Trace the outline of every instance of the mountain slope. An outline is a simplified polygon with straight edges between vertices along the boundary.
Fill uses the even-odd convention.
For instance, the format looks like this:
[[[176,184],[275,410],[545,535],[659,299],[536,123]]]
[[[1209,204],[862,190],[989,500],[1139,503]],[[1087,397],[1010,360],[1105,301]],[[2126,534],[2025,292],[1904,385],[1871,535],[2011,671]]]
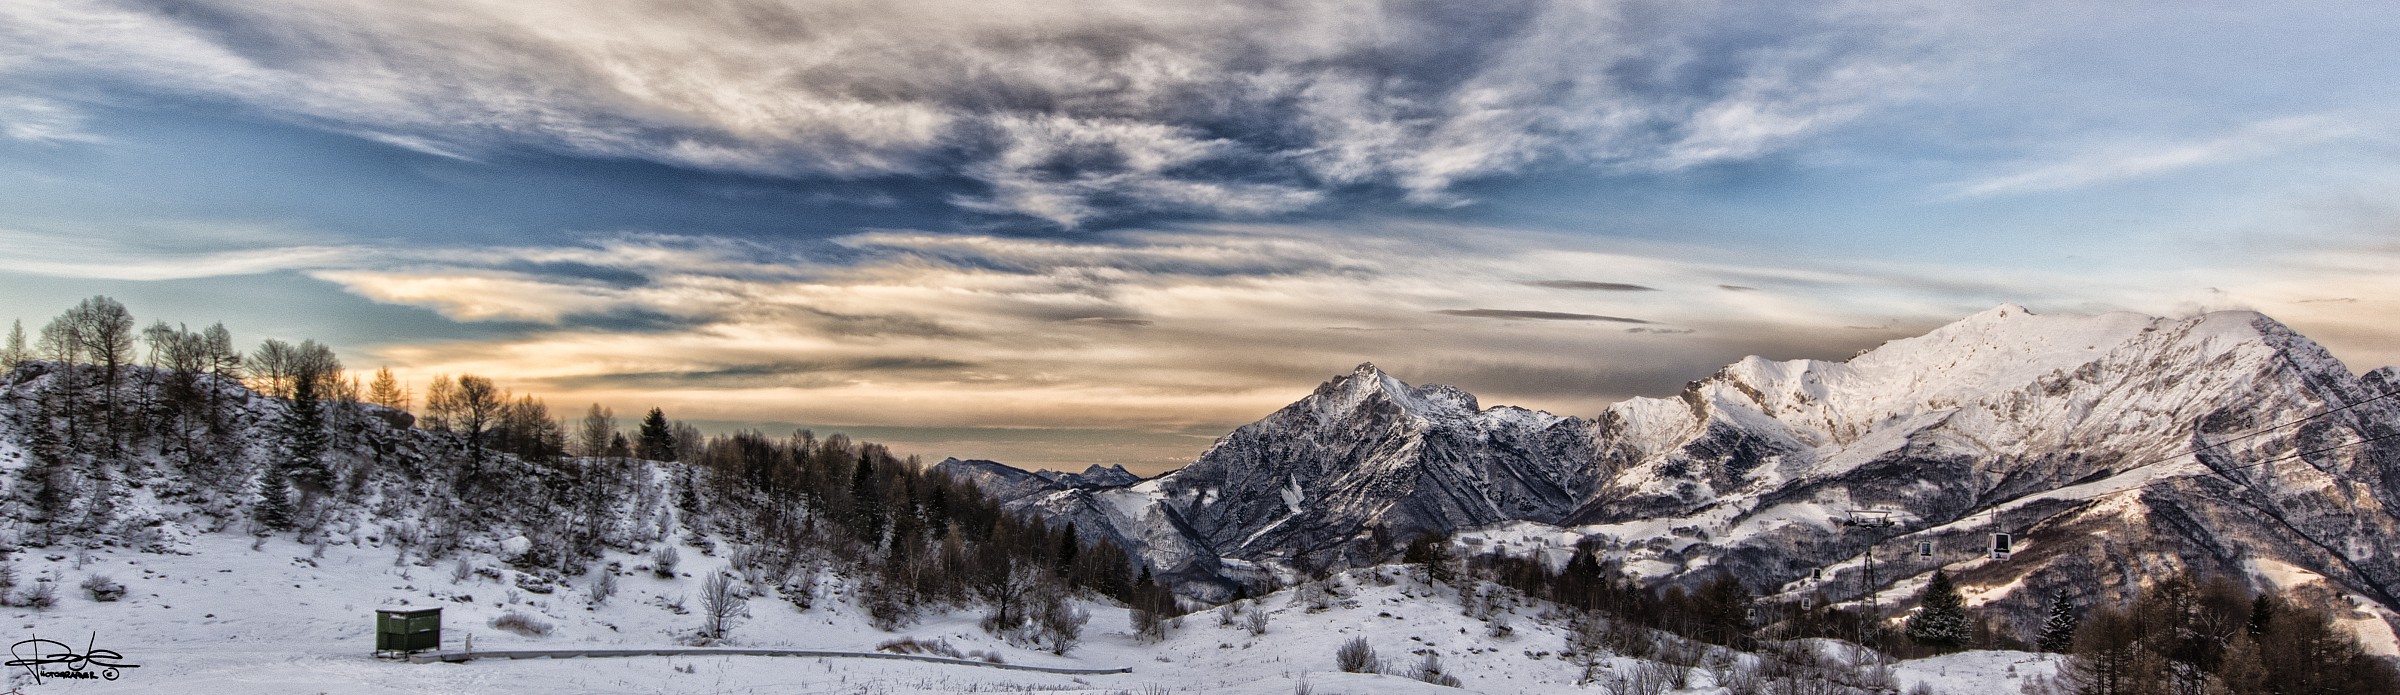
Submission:
[[[1485,536],[1529,536],[1560,548],[1588,538],[1631,570],[1657,581],[1694,581],[1729,572],[1761,591],[1858,599],[1866,550],[1877,550],[1876,591],[1903,600],[1935,568],[1948,568],[2003,620],[2034,620],[2037,598],[2060,586],[2089,598],[2120,598],[2152,573],[2187,567],[2278,585],[2358,607],[2353,617],[2382,623],[2400,606],[2400,403],[2400,379],[2390,367],[2356,376],[2318,345],[2265,315],[2231,311],[2173,320],[2132,314],[2044,315],[2008,304],[1840,362],[1746,358],[1668,398],[1636,398],[1586,420],[1506,407],[1482,408],[1473,396],[1449,386],[1412,387],[1368,365],[1327,382],[1305,398],[1221,439],[1192,465],[1137,486],[1191,534],[1166,541],[1188,555],[1196,545],[1230,559],[1289,565],[1363,564],[1389,543],[1431,530],[1482,529]],[[1888,511],[1894,526],[1867,530],[1841,523],[1854,508]],[[2019,553],[2004,562],[1985,557],[1993,530],[2015,533]]]

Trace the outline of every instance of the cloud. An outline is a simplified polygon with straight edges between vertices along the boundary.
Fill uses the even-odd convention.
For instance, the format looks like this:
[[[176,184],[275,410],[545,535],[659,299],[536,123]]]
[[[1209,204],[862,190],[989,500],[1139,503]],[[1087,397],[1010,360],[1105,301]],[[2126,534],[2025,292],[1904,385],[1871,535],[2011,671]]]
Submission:
[[[1545,280],[1526,282],[1532,286],[1559,289],[1603,291],[1655,291],[1656,288],[1635,284],[1607,282],[1568,280]]]
[[[349,262],[366,252],[361,248],[315,244],[249,245],[200,249],[176,248],[164,242],[124,241],[104,235],[78,231],[37,232],[0,228],[0,246],[9,249],[8,271],[60,277],[114,280],[167,280],[254,274],[319,267]]]
[[[1647,320],[1600,315],[1529,310],[1479,309],[1451,309],[1449,310],[1437,310],[1432,313],[1452,316],[1517,320],[1578,321],[1595,321],[1642,324],[1651,323]]]
[[[0,73],[44,99],[104,84],[244,105],[278,118],[453,159],[528,148],[772,176],[965,178],[978,185],[958,205],[1069,225],[1151,211],[1251,217],[1311,208],[1346,190],[1390,190],[1429,206],[1464,202],[1453,186],[1550,163],[1657,172],[1763,156],[1903,96],[1928,70],[1943,33],[1923,16],[1852,2],[1796,4],[1765,11],[1745,3],[1544,2],[1479,5],[1345,1],[1314,3],[1237,2],[1200,9],[1158,3],[932,0],[698,4],[663,0],[601,0],[568,6],[489,0],[396,4],[371,0],[184,0],[172,3],[0,2],[0,42],[13,58]],[[11,135],[57,140],[72,131],[32,119]]]
[[[2374,131],[2350,114],[2317,114],[2270,119],[2251,123],[2228,133],[2202,139],[2171,142],[2134,142],[2078,146],[2075,153],[2052,161],[2022,165],[2014,172],[1949,185],[1950,198],[1974,198],[2071,189],[2150,177],[2182,170],[2220,165],[2270,156],[2294,150],[2369,134]]]
[[[31,96],[0,93],[0,136],[21,141],[51,144],[74,142],[95,143],[104,140],[82,129],[82,114],[55,100]]]

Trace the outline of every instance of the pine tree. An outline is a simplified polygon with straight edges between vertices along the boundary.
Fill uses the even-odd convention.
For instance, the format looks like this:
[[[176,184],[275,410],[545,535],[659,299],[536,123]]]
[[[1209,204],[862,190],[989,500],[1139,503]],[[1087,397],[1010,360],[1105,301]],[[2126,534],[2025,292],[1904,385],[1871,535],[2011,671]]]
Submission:
[[[1965,646],[1970,636],[1970,628],[1962,597],[1944,571],[1937,570],[1919,597],[1920,610],[1907,620],[1905,631],[1908,637],[1919,644],[1942,649],[1953,649]]]
[[[1055,572],[1061,576],[1068,576],[1074,567],[1075,559],[1080,549],[1080,543],[1076,529],[1072,522],[1068,522],[1062,534],[1061,541],[1056,553]]]
[[[671,427],[662,409],[654,408],[645,417],[640,424],[636,454],[638,458],[646,460],[672,462],[677,460],[677,451],[675,438]]]
[[[2066,653],[2072,650],[2075,635],[2079,622],[2079,613],[2066,588],[2062,587],[2054,592],[2051,598],[2050,612],[2037,640],[2037,647],[2044,652]]]
[[[292,397],[282,421],[283,453],[279,475],[304,492],[317,495],[330,489],[330,471],[323,460],[329,443],[318,395],[318,380],[311,375],[304,375],[293,382]]]
[[[861,539],[872,545],[880,542],[883,534],[884,511],[882,497],[875,485],[875,471],[871,453],[862,452],[851,482],[851,490],[854,502],[853,511],[853,528]]]
[[[258,484],[259,501],[253,508],[254,520],[263,528],[269,530],[288,530],[293,524],[294,511],[286,478],[282,467],[269,464],[261,474]]]

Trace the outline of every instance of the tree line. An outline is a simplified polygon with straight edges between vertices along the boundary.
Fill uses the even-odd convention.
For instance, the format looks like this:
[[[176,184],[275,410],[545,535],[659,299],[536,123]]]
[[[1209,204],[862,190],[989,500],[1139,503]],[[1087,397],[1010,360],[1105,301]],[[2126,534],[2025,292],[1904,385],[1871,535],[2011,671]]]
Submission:
[[[878,624],[894,628],[933,608],[981,606],[993,632],[1066,650],[1084,623],[1067,596],[1105,596],[1163,614],[1173,601],[1127,551],[1105,537],[1010,514],[971,483],[931,472],[913,457],[896,457],[881,445],[800,430],[778,437],[751,430],[711,436],[652,407],[631,430],[620,430],[613,411],[593,403],[576,422],[555,418],[543,399],[474,374],[436,375],[420,393],[384,368],[363,380],[323,343],[267,340],[245,353],[221,323],[197,330],[159,321],[139,332],[124,305],[100,295],[66,310],[29,342],[20,321],[0,348],[15,428],[34,455],[9,496],[42,545],[61,533],[131,532],[112,510],[125,482],[156,481],[158,496],[262,533],[292,532],[307,539],[382,519],[407,518],[391,535],[423,562],[455,553],[468,533],[521,533],[534,542],[513,564],[560,583],[585,574],[611,550],[639,554],[674,538],[707,548],[718,538],[738,544],[730,559],[752,593],[780,592],[798,607],[811,606],[827,573],[855,578],[857,599]]]
[[[1948,574],[1937,570],[1916,597],[1916,608],[1894,626],[1882,617],[1817,596],[1798,602],[1761,602],[1734,576],[1719,573],[1688,588],[1679,584],[1645,588],[1587,542],[1558,570],[1532,556],[1491,552],[1456,559],[1448,536],[1429,533],[1405,545],[1401,561],[1421,566],[1430,578],[1447,583],[1489,581],[1592,617],[1579,637],[1584,647],[1642,656],[1652,645],[1633,626],[1743,650],[1760,650],[1775,641],[1819,637],[1865,643],[1888,654],[1912,658],[1972,648],[2036,650],[2067,655],[2061,678],[2041,685],[2043,692],[2085,695],[2301,695],[2400,692],[2400,678],[2389,661],[2369,654],[2334,615],[2284,591],[2256,591],[2234,578],[2180,573],[2157,578],[2124,605],[2082,605],[2064,588],[2049,595],[2049,617],[2032,634],[2012,634],[1975,615]]]

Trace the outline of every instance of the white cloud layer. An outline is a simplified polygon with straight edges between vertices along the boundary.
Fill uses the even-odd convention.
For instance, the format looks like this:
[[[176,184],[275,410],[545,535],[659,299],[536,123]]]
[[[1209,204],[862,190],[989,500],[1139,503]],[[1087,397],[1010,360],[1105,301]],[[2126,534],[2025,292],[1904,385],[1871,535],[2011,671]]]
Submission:
[[[1073,225],[1102,214],[1148,211],[1260,214],[1307,208],[1342,186],[1386,186],[1422,203],[1457,203],[1454,184],[1556,160],[1654,171],[1759,156],[1899,97],[1940,60],[1944,14],[1878,3],[1560,2],[1465,4],[1366,1],[1208,3],[1012,0],[768,2],[433,0],[0,0],[0,75],[26,93],[0,107],[99,81],[241,104],[273,115],[447,157],[473,157],[492,148],[528,147],[772,175],[966,175],[987,189],[959,202]],[[56,138],[69,118],[50,116],[10,128],[16,138]]]

